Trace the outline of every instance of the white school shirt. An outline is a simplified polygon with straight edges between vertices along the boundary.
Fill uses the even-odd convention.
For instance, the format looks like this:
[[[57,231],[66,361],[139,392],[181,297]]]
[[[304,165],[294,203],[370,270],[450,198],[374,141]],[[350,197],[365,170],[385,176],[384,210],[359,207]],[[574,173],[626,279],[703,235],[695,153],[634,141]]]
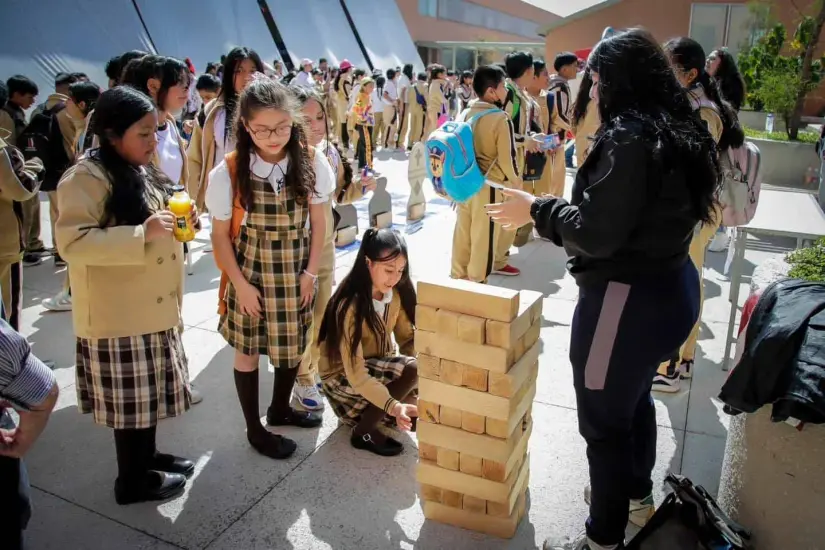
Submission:
[[[311,73],[306,72],[302,70],[297,75],[290,83],[290,86],[308,89],[314,89],[315,83]]]
[[[378,88],[374,88],[371,94],[372,105],[372,109],[374,113],[384,112],[384,103],[379,97],[379,92]]]
[[[402,73],[397,83],[398,92],[403,103],[408,103],[408,95],[407,91],[411,85],[411,83],[408,77]]]
[[[156,147],[161,169],[175,184],[179,183],[182,172],[184,160],[178,136],[177,129],[173,123],[167,121],[165,129],[156,131],[158,139],[158,143]]]
[[[232,192],[230,174],[224,159],[210,172],[208,185],[205,195],[205,202],[211,216],[215,219],[223,221],[230,220],[232,216]],[[335,188],[335,181],[333,172],[323,150],[316,148],[314,159],[314,165],[316,177],[314,192],[310,197],[310,204],[321,204],[328,201]],[[284,177],[289,167],[289,156],[276,164],[269,163],[261,159],[257,154],[253,154],[250,159],[250,169],[254,175],[268,181],[276,193],[280,193],[284,183]],[[308,215],[305,227],[310,228],[310,220]],[[246,216],[241,224],[246,225]]]
[[[379,317],[383,317],[386,311],[388,304],[392,301],[393,295],[392,289],[385,294],[381,300],[372,299],[373,306],[375,310]]]
[[[391,106],[396,104],[398,97],[398,91],[396,83],[392,81],[388,80],[384,88],[384,92],[388,94],[390,98],[390,101],[388,101],[384,98],[382,93],[382,101],[387,105]]]
[[[226,113],[225,109],[220,107],[213,120],[213,125],[215,145],[215,161],[218,162],[222,160],[227,152],[232,152],[235,148],[235,140],[233,139],[226,140],[226,129],[225,125],[226,119]]]
[[[348,103],[348,109],[352,109],[355,101],[360,91],[361,86],[360,82],[353,85]]]

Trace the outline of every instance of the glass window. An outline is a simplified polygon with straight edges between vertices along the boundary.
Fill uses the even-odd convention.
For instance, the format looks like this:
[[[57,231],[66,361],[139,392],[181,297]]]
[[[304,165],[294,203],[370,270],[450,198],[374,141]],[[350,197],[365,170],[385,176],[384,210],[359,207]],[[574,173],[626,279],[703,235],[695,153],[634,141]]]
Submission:
[[[440,64],[444,65],[448,70],[454,69],[453,64],[453,47],[449,47],[445,48],[440,48]]]
[[[724,4],[693,4],[690,31],[690,37],[700,43],[707,53],[724,45],[725,41],[728,5]]]
[[[459,72],[466,70],[475,70],[476,49],[458,48],[456,51],[456,63],[455,70]]]
[[[750,46],[755,42],[754,23],[749,7],[746,5],[730,5],[729,25],[727,41],[727,48],[735,59],[741,50]]]
[[[538,37],[538,24],[531,21],[526,20],[483,6],[464,0],[431,0],[433,5],[437,4],[437,17],[444,19],[454,21],[474,26],[496,30],[525,37],[534,38]],[[427,3],[426,0],[419,0],[419,12],[424,13],[423,4]]]
[[[438,0],[419,0],[418,3],[419,8],[419,12],[421,15],[434,18],[438,16]]]

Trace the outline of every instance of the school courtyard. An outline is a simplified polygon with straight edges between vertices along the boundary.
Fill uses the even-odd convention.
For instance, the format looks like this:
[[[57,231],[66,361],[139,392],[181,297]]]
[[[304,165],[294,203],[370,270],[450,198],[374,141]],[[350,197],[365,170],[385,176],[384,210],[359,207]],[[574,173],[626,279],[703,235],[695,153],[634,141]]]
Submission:
[[[588,480],[584,441],[579,437],[568,345],[578,287],[566,272],[564,251],[540,240],[512,252],[512,263],[524,272],[517,278],[492,277],[492,284],[544,293],[538,390],[533,408],[528,511],[513,540],[506,541],[423,520],[415,478],[417,456],[415,434],[400,436],[407,448],[400,457],[382,458],[350,447],[349,430],[339,425],[331,410],[325,411],[323,427],[314,430],[284,429],[300,448],[288,461],[273,461],[254,452],[247,443],[232,376],[232,353],[216,330],[218,273],[211,254],[203,251],[209,234],[202,231],[193,250],[194,273],[186,278],[184,341],[192,378],[206,398],[182,417],[161,422],[158,432],[159,449],[196,459],[198,468],[183,496],[165,503],[117,506],[112,495],[116,468],[112,433],[76,411],[72,314],[45,312],[40,302],[61,289],[63,274],[50,262],[24,270],[25,306],[23,329],[38,357],[53,363],[62,394],[45,432],[27,459],[35,509],[27,532],[30,548],[37,550],[188,549],[470,549],[537,548],[544,538],[556,534],[574,535],[581,530],[588,511],[581,495]],[[662,480],[667,472],[681,472],[716,494],[729,420],[715,397],[726,376],[721,367],[729,309],[727,277],[722,274],[724,254],[709,253],[705,271],[705,302],[695,375],[677,395],[655,394],[658,427],[658,457],[654,475],[657,503],[663,498]],[[378,152],[377,169],[388,177],[396,227],[407,234],[413,278],[422,280],[448,274],[454,214],[447,203],[428,190],[428,216],[417,226],[405,227],[404,211],[409,193],[406,154]],[[746,252],[745,274],[768,257],[781,253],[776,245],[792,245],[779,239]],[[357,243],[337,252],[336,278],[340,281],[356,256]],[[262,368],[261,411],[271,396],[272,374]],[[366,227],[367,198],[358,203],[361,231]],[[42,207],[44,240],[49,241],[48,206]],[[748,294],[743,286],[740,305]]]

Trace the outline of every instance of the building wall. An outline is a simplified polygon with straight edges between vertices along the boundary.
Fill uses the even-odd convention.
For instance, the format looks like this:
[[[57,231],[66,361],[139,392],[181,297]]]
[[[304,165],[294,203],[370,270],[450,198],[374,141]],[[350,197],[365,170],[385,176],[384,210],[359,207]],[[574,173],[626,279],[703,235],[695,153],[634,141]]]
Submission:
[[[463,41],[476,42],[480,41],[501,42],[527,42],[534,41],[541,43],[542,39],[538,35],[533,38],[512,34],[441,19],[423,16],[419,12],[419,0],[396,0],[414,42],[455,41]],[[560,17],[519,0],[473,0],[473,3],[488,7],[518,17],[536,22],[540,27],[550,23]]]

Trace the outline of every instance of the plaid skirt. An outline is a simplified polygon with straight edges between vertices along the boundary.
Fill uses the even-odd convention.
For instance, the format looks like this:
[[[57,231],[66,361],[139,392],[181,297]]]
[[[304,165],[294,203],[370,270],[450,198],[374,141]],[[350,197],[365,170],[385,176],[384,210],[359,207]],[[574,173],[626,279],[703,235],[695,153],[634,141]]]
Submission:
[[[102,339],[76,338],[76,383],[79,409],[83,414],[92,413],[96,423],[117,429],[139,429],[152,427],[161,419],[180,415],[190,407],[188,365],[179,330],[174,328],[165,331],[137,336]]]
[[[371,403],[354,389],[349,383],[343,371],[323,379],[322,389],[336,415],[344,424],[353,427],[360,422],[361,414]],[[407,356],[394,356],[396,357],[374,358],[366,359],[365,366],[370,376],[376,379],[385,386],[395,380],[399,379],[407,365],[415,363],[416,358]]]

